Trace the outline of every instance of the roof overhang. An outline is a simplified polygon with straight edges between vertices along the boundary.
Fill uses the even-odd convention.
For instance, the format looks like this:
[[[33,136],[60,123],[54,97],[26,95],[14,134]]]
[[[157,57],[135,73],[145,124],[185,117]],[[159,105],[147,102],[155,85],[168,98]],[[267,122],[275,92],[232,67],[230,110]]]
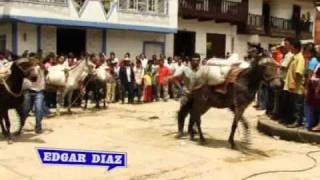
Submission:
[[[142,31],[147,32],[168,33],[176,33],[178,29],[174,28],[169,28],[150,26],[143,26],[137,25],[123,24],[105,23],[88,21],[72,20],[66,19],[44,18],[40,17],[24,16],[15,16],[9,15],[11,16],[5,15],[7,16],[0,16],[0,22],[20,22],[34,24],[42,25],[63,26],[68,27],[87,28],[106,29],[127,30]]]

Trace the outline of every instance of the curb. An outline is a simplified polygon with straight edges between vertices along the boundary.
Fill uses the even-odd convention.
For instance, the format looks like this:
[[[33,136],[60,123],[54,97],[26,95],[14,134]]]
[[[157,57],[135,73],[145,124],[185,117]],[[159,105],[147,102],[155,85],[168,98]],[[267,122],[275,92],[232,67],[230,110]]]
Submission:
[[[312,132],[310,132],[304,129],[299,128],[295,128],[291,129],[292,128],[287,128],[283,125],[279,124],[275,121],[271,120],[267,117],[266,116],[262,116],[258,118],[257,130],[265,134],[276,138],[277,137],[284,140],[300,142],[305,143],[320,143],[320,133]]]

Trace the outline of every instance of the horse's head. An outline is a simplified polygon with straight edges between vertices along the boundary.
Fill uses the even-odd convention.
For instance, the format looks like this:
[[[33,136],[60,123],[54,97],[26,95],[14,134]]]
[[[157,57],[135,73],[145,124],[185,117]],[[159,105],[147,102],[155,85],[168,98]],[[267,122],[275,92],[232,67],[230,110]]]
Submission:
[[[35,61],[35,59],[31,59],[24,58],[20,59],[19,59],[14,62],[11,69],[12,69],[13,72],[11,72],[21,76],[22,78],[26,78],[33,82],[35,82],[37,79],[37,73],[35,69],[35,68],[37,65]]]
[[[277,88],[281,87],[280,74],[280,66],[276,64],[275,60],[273,58],[262,55],[262,56],[256,58],[253,62],[253,66],[257,67],[258,71],[258,73],[261,73],[264,83],[265,82],[271,86],[271,87],[275,87]]]
[[[91,60],[86,58],[85,61],[87,70],[89,74],[94,74],[96,69],[96,66]]]

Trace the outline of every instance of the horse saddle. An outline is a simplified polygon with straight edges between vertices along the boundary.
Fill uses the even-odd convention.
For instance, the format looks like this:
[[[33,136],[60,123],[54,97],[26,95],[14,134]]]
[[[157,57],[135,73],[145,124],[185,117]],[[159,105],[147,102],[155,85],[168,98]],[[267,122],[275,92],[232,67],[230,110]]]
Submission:
[[[214,92],[219,92],[217,93],[225,94],[227,93],[227,89],[229,85],[235,83],[239,75],[244,69],[237,66],[232,66],[229,71],[223,84],[218,85],[214,86],[213,87]]]

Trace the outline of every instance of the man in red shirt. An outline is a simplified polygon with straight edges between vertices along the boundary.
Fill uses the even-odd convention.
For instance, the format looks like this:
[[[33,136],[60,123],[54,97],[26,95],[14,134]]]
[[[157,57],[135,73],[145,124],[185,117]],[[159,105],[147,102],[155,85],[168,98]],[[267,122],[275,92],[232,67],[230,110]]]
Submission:
[[[158,98],[161,97],[161,91],[163,91],[163,100],[166,101],[167,101],[168,97],[168,77],[169,77],[171,73],[169,68],[168,67],[164,65],[164,60],[162,57],[159,61],[159,67],[157,69],[157,88]]]

